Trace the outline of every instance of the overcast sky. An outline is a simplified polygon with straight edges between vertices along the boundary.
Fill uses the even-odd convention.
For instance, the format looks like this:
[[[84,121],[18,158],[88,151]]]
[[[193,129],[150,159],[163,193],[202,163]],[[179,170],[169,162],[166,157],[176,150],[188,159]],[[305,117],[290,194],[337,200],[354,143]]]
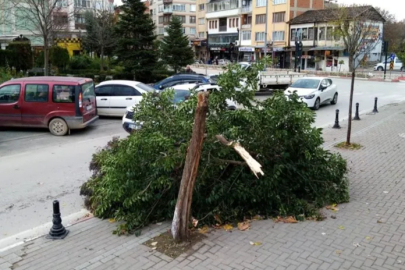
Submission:
[[[403,0],[350,0],[337,0],[339,4],[343,4],[347,5],[354,4],[366,4],[380,7],[387,10],[391,13],[394,14],[397,20],[401,20],[405,19],[405,1]],[[115,0],[113,4],[119,5],[123,4],[121,0]]]

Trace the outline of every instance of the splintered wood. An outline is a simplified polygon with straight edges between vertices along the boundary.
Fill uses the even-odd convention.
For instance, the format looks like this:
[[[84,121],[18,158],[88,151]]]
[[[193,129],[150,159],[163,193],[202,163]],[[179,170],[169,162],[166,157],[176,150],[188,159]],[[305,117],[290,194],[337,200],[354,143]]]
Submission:
[[[216,135],[216,138],[223,144],[230,147],[234,148],[235,151],[240,155],[242,159],[244,159],[247,164],[255,176],[259,179],[258,174],[264,175],[264,173],[261,168],[262,168],[262,165],[258,162],[246,151],[244,147],[243,147],[237,142],[229,142],[221,135]]]

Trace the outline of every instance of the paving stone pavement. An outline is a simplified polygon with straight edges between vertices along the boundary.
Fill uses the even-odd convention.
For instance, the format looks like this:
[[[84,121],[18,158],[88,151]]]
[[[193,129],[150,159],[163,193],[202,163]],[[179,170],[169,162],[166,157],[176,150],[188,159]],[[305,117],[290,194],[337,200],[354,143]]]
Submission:
[[[275,223],[271,220],[254,221],[250,230],[243,232],[236,230],[229,232],[218,230],[207,233],[208,238],[192,247],[196,251],[190,255],[182,255],[174,260],[141,244],[147,240],[169,229],[169,223],[151,226],[142,231],[142,236],[114,236],[111,232],[117,224],[93,218],[69,227],[70,233],[66,239],[54,241],[40,238],[0,253],[0,270],[21,269],[59,269],[223,269],[300,269],[405,269],[405,139],[405,103],[379,107],[379,113],[374,115],[362,115],[362,120],[353,122],[353,132],[352,141],[363,145],[362,149],[356,151],[338,150],[348,160],[351,198],[349,203],[340,205],[336,214],[323,209],[327,219],[321,222],[306,221],[295,224],[287,224]],[[329,127],[324,129],[325,147],[338,152],[332,145],[345,139],[346,123],[341,123],[343,129],[337,130]],[[249,241],[259,241],[263,244],[259,246],[249,245]],[[336,215],[335,220],[330,215]]]

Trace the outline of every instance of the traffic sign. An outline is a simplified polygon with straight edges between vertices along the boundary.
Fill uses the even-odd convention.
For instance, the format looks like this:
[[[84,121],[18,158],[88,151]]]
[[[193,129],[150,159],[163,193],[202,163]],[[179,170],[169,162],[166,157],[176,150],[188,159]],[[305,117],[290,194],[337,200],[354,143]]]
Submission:
[[[394,64],[394,63],[392,60],[390,63],[390,70],[393,70]]]

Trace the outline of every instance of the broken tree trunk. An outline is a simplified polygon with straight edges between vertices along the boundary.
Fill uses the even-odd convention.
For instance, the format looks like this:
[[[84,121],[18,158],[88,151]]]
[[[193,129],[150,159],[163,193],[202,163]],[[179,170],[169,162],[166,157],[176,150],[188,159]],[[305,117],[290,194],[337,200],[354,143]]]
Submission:
[[[188,148],[180,187],[172,224],[171,231],[174,240],[181,241],[188,239],[189,235],[189,224],[191,216],[191,207],[193,191],[198,171],[206,124],[206,117],[208,110],[208,100],[209,94],[206,92],[200,92],[198,95],[198,102],[196,110],[195,119],[192,133],[192,137]]]
[[[261,164],[256,161],[238,142],[228,142],[224,137],[220,135],[215,135],[218,140],[218,141],[227,146],[234,148],[237,153],[243,158],[251,170],[258,179],[258,174],[264,175],[264,173],[261,168]]]

